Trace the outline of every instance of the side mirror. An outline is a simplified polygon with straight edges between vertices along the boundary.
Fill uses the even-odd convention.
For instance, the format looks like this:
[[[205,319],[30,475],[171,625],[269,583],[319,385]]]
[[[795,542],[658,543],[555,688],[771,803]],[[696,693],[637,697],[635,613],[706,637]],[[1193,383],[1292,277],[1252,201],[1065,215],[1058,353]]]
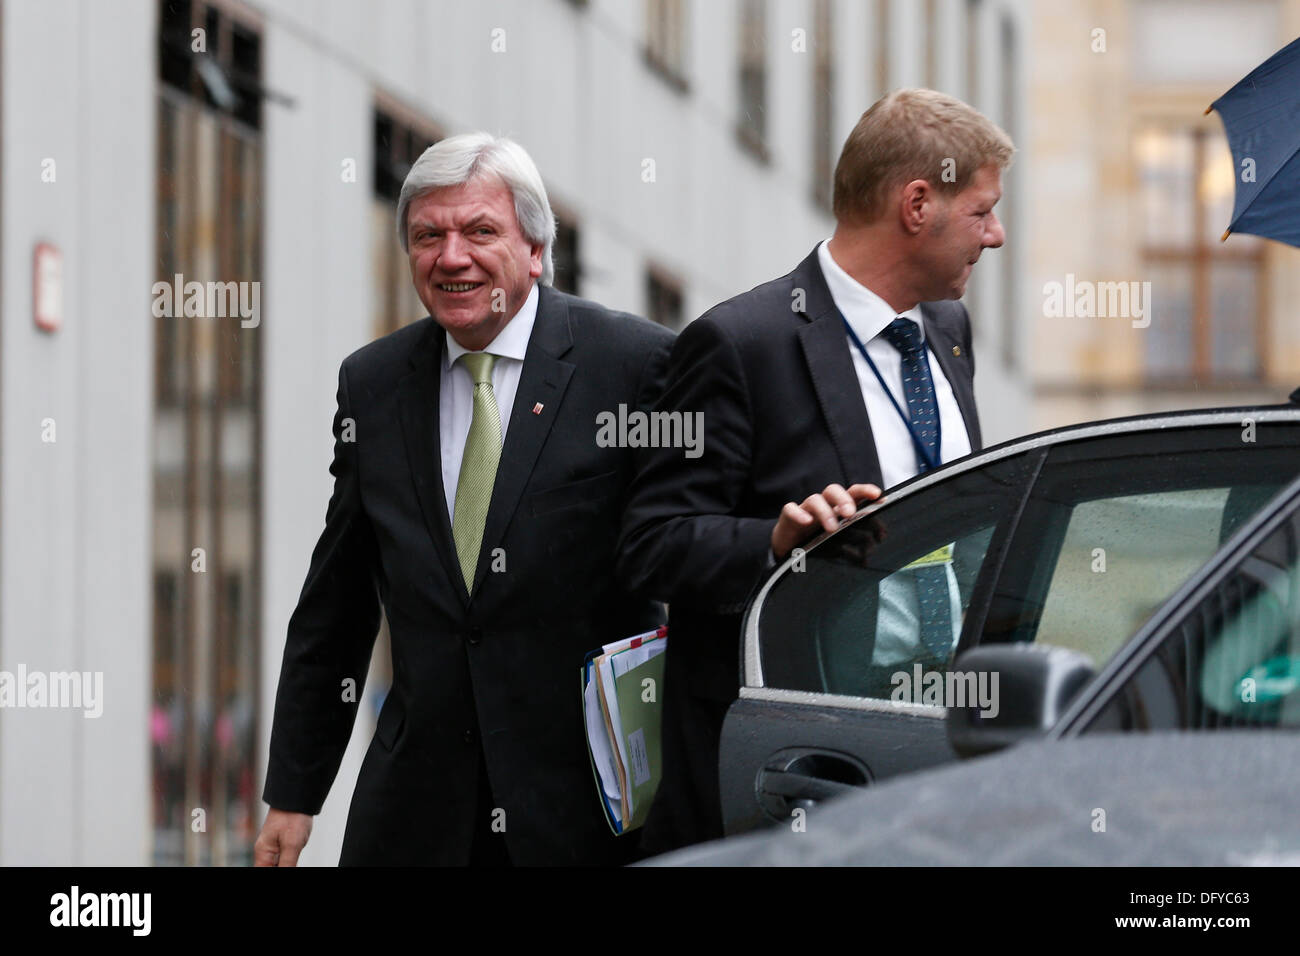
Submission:
[[[989,691],[984,706],[976,704],[974,695],[969,696],[970,705],[948,708],[946,724],[949,741],[958,756],[967,757],[996,751],[1044,733],[1056,722],[1079,690],[1095,676],[1095,668],[1087,656],[1069,649],[1030,643],[1008,643],[975,647],[961,655],[951,667],[950,673]]]

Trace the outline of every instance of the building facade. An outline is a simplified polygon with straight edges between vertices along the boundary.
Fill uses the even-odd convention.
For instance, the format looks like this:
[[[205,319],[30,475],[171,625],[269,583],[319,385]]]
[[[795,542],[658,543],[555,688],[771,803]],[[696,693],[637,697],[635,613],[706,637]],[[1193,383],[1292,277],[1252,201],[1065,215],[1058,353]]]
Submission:
[[[1011,239],[977,269],[968,297],[975,318],[982,418],[990,441],[1015,436],[1029,425],[1024,270],[1032,162],[1026,88],[1030,6],[1019,0],[507,0],[497,2],[238,0],[4,0],[0,7],[0,306],[0,669],[103,674],[102,714],[89,718],[76,708],[0,709],[0,864],[246,864],[264,813],[260,795],[284,636],[329,499],[334,401],[340,360],[368,341],[422,316],[394,232],[396,193],[413,158],[438,137],[480,128],[517,138],[538,162],[558,215],[557,286],[678,328],[717,302],[789,270],[831,231],[829,180],[841,143],[862,111],[890,87],[928,85],[967,99],[1005,127],[1021,146],[1000,211]],[[336,863],[351,792],[388,676],[382,633],[352,743],[302,862]],[[35,267],[38,246],[56,252],[59,268]],[[53,301],[61,323],[37,322]]]
[[[1292,305],[1300,294],[1300,249],[1242,234],[1221,238],[1230,220],[1237,176],[1218,115],[1205,109],[1239,79],[1300,34],[1300,4],[1292,0],[1089,0],[1085,2],[1035,5],[1028,96],[1034,124],[1028,230],[1035,237],[1026,262],[1023,320],[1033,357],[1031,430],[1092,419],[1176,408],[1281,403],[1300,382],[1300,328]]]

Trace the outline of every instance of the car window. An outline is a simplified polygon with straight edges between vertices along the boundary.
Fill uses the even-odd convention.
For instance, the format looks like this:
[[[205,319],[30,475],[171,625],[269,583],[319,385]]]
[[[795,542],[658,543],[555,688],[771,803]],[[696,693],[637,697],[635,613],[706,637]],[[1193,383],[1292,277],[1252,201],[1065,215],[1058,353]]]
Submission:
[[[977,643],[1039,641],[1082,651],[1100,668],[1219,546],[1300,470],[1300,428],[1286,422],[1261,426],[1245,441],[1239,424],[1153,429],[1062,442],[959,473],[889,503],[838,532],[807,553],[802,570],[781,573],[763,599],[758,617],[758,648],[765,687],[896,700],[917,684],[915,669],[945,671],[957,639],[962,649]]]
[[[1024,454],[961,474],[886,505],[823,541],[777,580],[763,602],[759,624],[759,639],[765,686],[864,697],[890,698],[897,685],[893,676],[917,666],[942,671],[949,662],[980,572],[987,562],[1000,527],[1005,530],[1023,498],[1038,453]]]
[[[1082,651],[1097,661],[1107,660],[1116,648],[1116,635],[1133,635],[1173,592],[1219,549],[1222,520],[1230,489],[1208,488],[1120,496],[1080,502],[1073,508],[1048,589],[1035,640]]]
[[[982,632],[982,641],[1039,641],[1083,652],[1100,668],[1170,595],[1215,553],[1225,539],[1300,471],[1296,429],[1289,425],[1273,425],[1245,443],[1236,424],[1095,438],[1053,447],[1027,501]]]
[[[1229,729],[1247,727],[1300,727],[1300,518],[1293,513],[1210,592],[1183,616],[1133,676],[1122,685],[1086,731],[1144,731],[1166,729]]]

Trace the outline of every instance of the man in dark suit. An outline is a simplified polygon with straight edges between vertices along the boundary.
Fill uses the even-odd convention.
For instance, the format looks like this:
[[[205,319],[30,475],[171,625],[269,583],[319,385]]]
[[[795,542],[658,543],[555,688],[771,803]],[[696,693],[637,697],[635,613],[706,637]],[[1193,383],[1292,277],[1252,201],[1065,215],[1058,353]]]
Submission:
[[[341,864],[581,864],[625,862],[635,846],[612,836],[601,810],[586,749],[578,676],[586,651],[662,624],[662,606],[630,597],[613,578],[614,545],[633,465],[630,449],[596,440],[600,413],[650,408],[659,391],[672,334],[659,326],[550,289],[554,221],[537,168],[518,144],[479,133],[443,140],[425,152],[409,173],[399,203],[399,234],[428,317],[364,347],[341,363],[335,421],[334,490],[298,606],[290,619],[275,710],[264,798],[271,808],[255,849],[258,864],[293,866],[332,783],[349,738],[383,606],[391,634],[393,680],[357,781],[344,838]]]
[[[981,250],[1002,245],[1003,230],[992,210],[1001,193],[1000,174],[1014,151],[1006,134],[965,104],[929,90],[900,90],[882,99],[865,113],[846,142],[834,176],[835,232],[790,273],[720,304],[686,327],[673,347],[661,409],[704,413],[703,454],[691,461],[655,448],[642,452],[619,543],[620,574],[632,591],[669,602],[670,626],[664,685],[663,777],[643,833],[643,849],[654,854],[722,835],[718,774],[719,735],[726,711],[739,692],[741,612],[761,575],[817,530],[832,530],[863,501],[915,474],[981,447],[974,397],[970,320],[958,300]]]

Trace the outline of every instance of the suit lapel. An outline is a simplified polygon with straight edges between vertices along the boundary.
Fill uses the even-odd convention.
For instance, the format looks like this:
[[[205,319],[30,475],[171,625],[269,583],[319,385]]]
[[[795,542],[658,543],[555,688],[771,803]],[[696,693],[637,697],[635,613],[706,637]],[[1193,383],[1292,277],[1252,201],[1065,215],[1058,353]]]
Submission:
[[[573,345],[567,305],[551,288],[543,286],[539,290],[537,314],[528,345],[499,463],[475,576],[476,591],[490,565],[492,550],[500,545],[545,442],[553,426],[575,366],[560,359]],[[539,401],[543,405],[540,414],[532,411]]]
[[[926,337],[930,345],[930,350],[937,360],[951,386],[965,425],[971,450],[978,451],[982,446],[977,411],[974,399],[972,377],[969,370],[969,359],[958,359],[952,349],[959,346],[957,339],[947,326],[939,321],[933,308],[926,303],[922,303],[921,308]]]
[[[399,413],[408,462],[418,501],[436,552],[443,565],[453,589],[463,604],[468,604],[468,596],[457,559],[446,503],[442,474],[440,442],[440,379],[445,338],[442,328],[428,318],[428,328],[409,359],[413,369],[400,382]]]
[[[874,441],[860,386],[850,353],[842,318],[832,299],[814,250],[792,273],[795,290],[803,289],[806,308],[802,313],[808,323],[797,331],[817,397],[847,482],[881,482],[881,473]]]

